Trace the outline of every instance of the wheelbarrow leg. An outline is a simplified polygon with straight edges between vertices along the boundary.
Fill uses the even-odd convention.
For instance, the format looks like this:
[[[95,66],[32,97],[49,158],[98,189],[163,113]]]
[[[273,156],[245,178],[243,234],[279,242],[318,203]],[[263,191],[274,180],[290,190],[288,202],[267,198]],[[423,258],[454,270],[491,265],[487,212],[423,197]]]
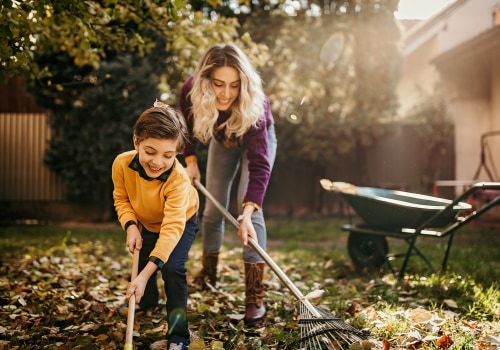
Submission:
[[[413,245],[413,249],[418,256],[432,269],[434,267],[430,260],[421,252],[415,244]]]
[[[403,279],[409,260],[413,250],[415,246],[415,242],[417,238],[417,235],[416,235],[408,240],[409,247],[408,249],[402,265],[399,272],[399,276],[398,279],[401,280]]]
[[[407,242],[409,246],[404,260],[401,268],[399,272],[399,279],[401,280],[404,276],[409,260],[413,253],[412,254],[413,250],[417,256],[418,255],[430,268],[433,268],[433,265],[427,257],[416,247],[415,242],[416,244],[417,235],[416,235],[411,238],[406,239],[406,243]]]
[[[452,243],[454,235],[455,232],[453,230],[450,235],[447,246],[444,258],[442,262],[442,271],[443,273],[446,269],[447,262],[451,248]]]
[[[385,259],[386,264],[394,276],[396,277],[398,276],[397,271],[394,267],[392,263],[391,264],[391,259],[395,259],[396,257],[393,255],[387,254],[386,257],[386,261]]]

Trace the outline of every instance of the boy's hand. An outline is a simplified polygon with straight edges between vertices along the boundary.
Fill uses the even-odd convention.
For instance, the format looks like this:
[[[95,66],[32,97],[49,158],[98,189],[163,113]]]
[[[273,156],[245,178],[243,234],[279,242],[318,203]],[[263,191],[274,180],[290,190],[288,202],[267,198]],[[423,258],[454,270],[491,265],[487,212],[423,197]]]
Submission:
[[[136,303],[139,303],[141,299],[144,294],[144,292],[147,280],[144,280],[140,274],[139,276],[130,283],[129,284],[126,294],[126,298],[128,299],[133,295],[135,295],[136,300],[135,298]]]
[[[138,275],[129,285],[126,294],[126,298],[129,299],[133,295],[135,295],[136,303],[139,303],[144,293],[147,282],[151,277],[157,270],[157,266],[154,262],[149,261],[142,271]]]
[[[142,247],[142,238],[141,234],[137,225],[132,225],[127,228],[127,235],[126,244],[130,253],[134,253],[134,249],[140,250]]]

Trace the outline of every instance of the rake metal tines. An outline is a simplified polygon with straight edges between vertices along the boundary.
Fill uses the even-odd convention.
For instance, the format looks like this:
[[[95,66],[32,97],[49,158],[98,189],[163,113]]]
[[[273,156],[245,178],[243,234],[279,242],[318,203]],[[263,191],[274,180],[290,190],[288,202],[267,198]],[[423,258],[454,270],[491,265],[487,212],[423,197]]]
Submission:
[[[307,306],[302,303],[300,305],[300,318],[299,323],[301,335],[301,350],[310,350],[314,349],[323,350],[336,350],[345,349],[354,350],[375,349],[375,343],[369,340],[369,334],[358,329],[346,323],[339,318],[334,317],[329,313],[324,310],[315,307],[315,316],[309,309],[310,305]]]

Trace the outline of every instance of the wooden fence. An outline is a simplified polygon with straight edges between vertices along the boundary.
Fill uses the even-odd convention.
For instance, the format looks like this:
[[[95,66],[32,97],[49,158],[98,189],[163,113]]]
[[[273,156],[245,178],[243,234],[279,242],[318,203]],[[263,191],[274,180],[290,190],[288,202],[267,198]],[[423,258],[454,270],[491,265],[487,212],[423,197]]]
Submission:
[[[346,211],[345,204],[337,196],[322,190],[319,181],[323,176],[335,181],[351,182],[357,185],[405,189],[416,192],[422,192],[426,190],[422,185],[422,177],[438,175],[440,179],[454,179],[454,167],[453,142],[450,143],[449,156],[442,158],[438,155],[431,155],[422,152],[423,146],[416,136],[415,127],[395,127],[394,133],[380,140],[370,148],[357,154],[352,154],[325,168],[310,162],[287,162],[275,164],[265,203],[267,216],[291,216],[298,217],[310,215],[330,216]],[[51,135],[51,130],[48,124],[48,115],[37,105],[33,96],[27,92],[26,87],[21,78],[13,78],[0,85],[0,222],[25,221],[30,219],[49,221],[90,221],[109,220],[112,214],[96,205],[91,207],[67,202],[64,198],[64,189],[57,177],[43,163],[44,154]],[[429,169],[430,163],[439,164],[438,169]]]
[[[56,201],[63,200],[63,189],[55,174],[50,171],[43,163],[44,154],[50,135],[50,129],[47,124],[47,114],[41,113],[24,113],[20,114],[8,113],[0,113],[0,178],[0,201]]]
[[[337,181],[344,181],[359,185],[389,188],[395,188],[424,193],[432,188],[423,183],[422,178],[427,177],[426,183],[439,179],[454,179],[454,163],[453,140],[450,140],[448,156],[427,153],[415,131],[416,126],[400,126],[394,125],[394,132],[378,141],[371,147],[355,154],[351,154],[324,168],[312,162],[279,162],[275,164],[265,203],[266,215],[298,217],[313,215],[329,216],[343,213],[347,208],[338,195],[327,193],[320,188],[319,180],[324,177]],[[51,130],[48,124],[48,116],[36,103],[32,95],[26,92],[22,79],[14,78],[0,85],[0,222],[24,221],[32,219],[54,221],[91,221],[108,220],[112,215],[108,209],[104,210],[97,205],[90,207],[65,201],[63,185],[56,175],[43,164],[44,154],[51,136]]]
[[[265,203],[267,216],[286,216],[290,217],[343,215],[348,209],[338,195],[325,192],[319,184],[319,180],[324,177],[337,181],[344,181],[359,185],[387,188],[394,188],[429,194],[431,187],[422,187],[422,177],[436,174],[442,178],[453,178],[454,168],[453,145],[450,143],[448,156],[441,159],[440,155],[430,155],[422,151],[423,147],[415,132],[414,127],[399,127],[392,133],[361,153],[350,155],[338,161],[336,165],[321,167],[311,162],[288,162],[275,164]],[[57,176],[45,166],[43,160],[45,151],[51,136],[51,130],[47,122],[48,115],[43,113],[0,113],[0,221],[38,220],[59,221],[93,221],[108,220],[113,215],[108,212],[104,215],[102,209],[71,204],[64,200],[64,189]],[[433,169],[428,168],[431,163],[439,165]],[[360,171],[360,167],[368,169],[364,172]]]

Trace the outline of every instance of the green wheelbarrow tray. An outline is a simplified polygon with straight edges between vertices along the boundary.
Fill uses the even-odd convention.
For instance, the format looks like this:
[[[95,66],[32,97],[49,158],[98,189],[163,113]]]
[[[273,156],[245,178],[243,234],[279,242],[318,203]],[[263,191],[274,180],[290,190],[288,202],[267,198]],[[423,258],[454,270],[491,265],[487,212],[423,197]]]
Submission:
[[[440,198],[401,191],[367,187],[357,187],[358,193],[356,194],[339,192],[340,194],[369,227],[376,229],[391,230],[403,228],[415,228],[427,221],[437,213],[442,213],[430,223],[433,227],[442,227],[448,224],[458,215],[460,211],[469,210],[473,207],[470,204],[463,202],[458,203],[452,207],[444,210],[452,201]]]
[[[408,192],[368,187],[361,187],[339,182],[333,182],[323,178],[320,183],[325,190],[338,193],[352,208],[364,223],[357,225],[349,224],[342,227],[343,231],[349,231],[348,246],[349,255],[356,268],[372,270],[377,268],[386,263],[393,272],[401,278],[404,274],[411,255],[417,255],[432,267],[431,263],[415,245],[417,236],[448,237],[448,242],[441,269],[445,269],[451,246],[454,232],[472,220],[480,216],[500,202],[500,195],[490,201],[480,208],[473,210],[472,205],[463,201],[483,191],[500,189],[500,182],[481,182],[477,183],[453,200],[440,198]],[[407,254],[395,255],[388,254],[388,245],[386,237],[404,239],[408,244]],[[398,273],[391,264],[396,257],[404,257],[404,261]]]

